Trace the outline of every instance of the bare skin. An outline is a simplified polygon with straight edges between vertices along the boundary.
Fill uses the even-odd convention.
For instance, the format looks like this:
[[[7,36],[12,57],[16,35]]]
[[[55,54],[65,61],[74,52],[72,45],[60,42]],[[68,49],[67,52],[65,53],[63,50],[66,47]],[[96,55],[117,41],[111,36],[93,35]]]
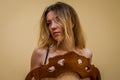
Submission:
[[[46,49],[42,49],[36,48],[33,53],[31,59],[31,70],[40,66],[41,65],[43,65],[45,60],[47,49],[46,47]],[[48,59],[58,55],[63,55],[68,51],[58,50],[54,50],[54,48],[50,48],[49,54],[47,59],[47,63],[48,63]],[[90,59],[90,61],[92,57],[92,53],[88,50],[88,52],[84,53],[83,54],[83,50],[77,49],[73,50],[73,51],[80,55],[85,56],[85,57]]]
[[[39,65],[43,65],[45,60],[47,49],[35,49],[32,56],[31,61],[31,70],[32,70],[36,68],[41,66]],[[58,50],[54,51],[54,48],[50,48],[49,54],[47,60],[47,64],[49,62],[48,59],[53,57],[57,55],[64,55],[67,51]],[[89,53],[82,53],[82,50],[76,49],[77,50],[73,50],[78,54],[84,56],[90,59],[92,58],[92,54],[88,52]],[[85,80],[91,80],[88,78],[84,78],[86,79],[82,79]],[[34,80],[34,79],[33,78],[33,80]]]

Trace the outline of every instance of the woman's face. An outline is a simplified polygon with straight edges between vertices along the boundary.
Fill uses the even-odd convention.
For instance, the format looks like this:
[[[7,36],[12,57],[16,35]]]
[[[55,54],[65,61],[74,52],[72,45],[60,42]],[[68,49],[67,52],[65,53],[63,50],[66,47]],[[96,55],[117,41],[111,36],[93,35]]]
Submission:
[[[46,17],[47,21],[47,25],[51,35],[52,36],[54,40],[59,41],[61,41],[63,38],[62,33],[63,35],[63,31],[62,24],[60,22],[60,20],[58,18],[57,13],[56,15],[54,11],[49,11]]]

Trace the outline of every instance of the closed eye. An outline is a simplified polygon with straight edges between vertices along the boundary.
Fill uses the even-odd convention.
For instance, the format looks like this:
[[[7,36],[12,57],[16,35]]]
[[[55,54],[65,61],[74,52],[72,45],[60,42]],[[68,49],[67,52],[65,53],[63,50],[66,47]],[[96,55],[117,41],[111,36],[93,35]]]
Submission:
[[[58,16],[56,16],[55,20],[57,21],[55,22],[60,22],[60,20]]]
[[[51,23],[50,21],[46,21],[48,22],[46,23],[48,27],[52,24]]]

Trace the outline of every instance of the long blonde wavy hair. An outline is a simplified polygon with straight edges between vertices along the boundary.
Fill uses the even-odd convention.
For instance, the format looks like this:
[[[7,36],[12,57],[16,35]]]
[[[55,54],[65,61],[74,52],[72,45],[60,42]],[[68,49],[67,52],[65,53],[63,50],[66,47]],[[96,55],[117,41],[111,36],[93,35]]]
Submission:
[[[39,35],[38,46],[39,48],[43,48],[47,47],[51,45],[57,45],[57,43],[52,37],[47,26],[47,22],[46,17],[48,12],[50,11],[54,11],[57,15],[59,19],[59,21],[62,25],[63,27],[63,31],[64,37],[63,41],[65,45],[63,46],[69,47],[69,44],[72,43],[78,48],[81,49],[85,48],[85,42],[82,29],[80,24],[78,16],[75,10],[69,5],[65,3],[61,2],[57,2],[57,3],[51,5],[45,9],[42,15],[40,22],[40,31]]]

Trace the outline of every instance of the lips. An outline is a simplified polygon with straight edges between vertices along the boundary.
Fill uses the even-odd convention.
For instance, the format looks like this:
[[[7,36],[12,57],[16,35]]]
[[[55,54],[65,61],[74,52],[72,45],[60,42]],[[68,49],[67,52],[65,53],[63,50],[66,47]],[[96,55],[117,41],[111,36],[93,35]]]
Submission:
[[[60,35],[60,32],[53,32],[53,36],[55,37]]]

